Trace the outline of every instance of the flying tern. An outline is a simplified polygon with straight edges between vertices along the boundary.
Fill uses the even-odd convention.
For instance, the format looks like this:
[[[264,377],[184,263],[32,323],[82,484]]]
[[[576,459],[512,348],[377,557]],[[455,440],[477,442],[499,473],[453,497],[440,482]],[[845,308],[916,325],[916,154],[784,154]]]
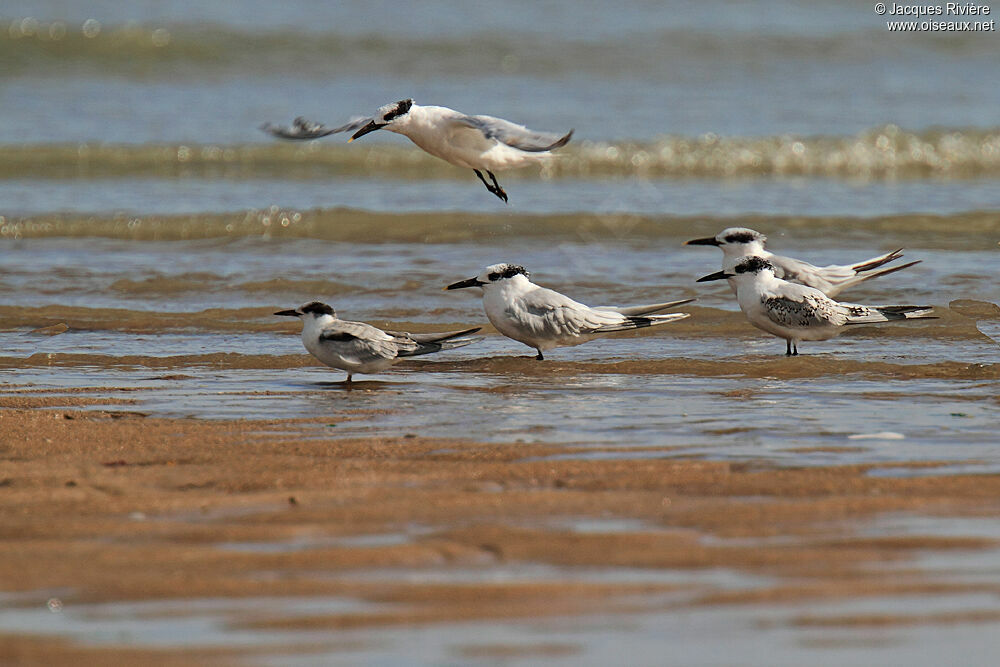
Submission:
[[[775,266],[767,259],[760,257],[746,257],[738,262],[731,273],[725,270],[702,277],[697,282],[730,279],[735,281],[738,301],[742,311],[753,326],[786,340],[786,356],[798,355],[797,343],[803,340],[827,340],[841,333],[847,325],[868,324],[896,320],[933,318],[931,306],[896,305],[886,306],[870,306],[834,301],[818,289],[790,282],[776,277]]]
[[[307,351],[324,364],[348,372],[346,384],[350,385],[354,373],[375,373],[386,369],[404,357],[421,355],[464,346],[482,339],[464,337],[479,331],[480,327],[442,333],[413,334],[400,332],[385,331],[364,323],[338,319],[332,306],[313,300],[294,309],[279,311],[274,315],[296,317],[303,321],[302,341]]]
[[[687,299],[663,303],[626,307],[589,307],[553,290],[538,286],[530,281],[529,274],[522,266],[506,263],[490,265],[476,277],[447,285],[447,290],[475,287],[483,289],[483,306],[489,320],[501,334],[536,349],[536,360],[544,360],[543,352],[559,346],[577,345],[603,334],[664,324],[689,317],[687,313],[653,314],[696,300]]]
[[[508,196],[497,180],[493,170],[520,167],[544,161],[552,156],[551,151],[566,145],[572,137],[573,129],[564,135],[537,132],[503,119],[484,115],[468,115],[443,106],[419,106],[411,98],[381,106],[372,117],[357,117],[342,126],[332,128],[298,117],[289,128],[265,124],[261,129],[279,138],[295,140],[310,140],[336,133],[353,132],[349,142],[376,130],[383,129],[406,136],[421,149],[456,166],[472,169],[490,192],[507,203]],[[483,172],[490,177],[487,182]]]
[[[771,253],[764,248],[766,237],[755,230],[737,227],[725,229],[714,237],[700,238],[687,241],[685,245],[710,245],[719,247],[723,252],[723,272],[732,273],[739,262],[746,257],[761,257],[772,264],[776,277],[818,289],[827,296],[834,297],[842,291],[867,280],[892,273],[919,264],[919,260],[902,265],[874,271],[880,267],[902,256],[902,248],[852,265],[833,265],[818,267],[803,261]],[[736,283],[732,278],[729,285],[736,291]]]

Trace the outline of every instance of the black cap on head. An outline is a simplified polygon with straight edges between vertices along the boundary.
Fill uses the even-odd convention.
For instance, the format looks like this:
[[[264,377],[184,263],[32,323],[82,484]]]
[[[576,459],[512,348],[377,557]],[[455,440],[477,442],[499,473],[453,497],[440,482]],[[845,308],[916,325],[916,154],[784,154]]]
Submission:
[[[383,118],[383,122],[387,123],[394,118],[404,115],[410,111],[413,103],[413,99],[405,99],[396,103],[395,108],[386,113]]]
[[[764,236],[759,233],[752,230],[742,230],[740,231],[731,233],[726,235],[724,238],[725,243],[729,244],[740,243],[750,243],[756,240],[763,240]]]
[[[735,274],[752,273],[757,273],[764,270],[774,270],[773,264],[762,258],[754,256],[745,259],[735,266]]]
[[[334,309],[330,306],[324,303],[316,301],[313,301],[303,305],[300,309],[303,314],[328,315],[334,316]]]
[[[502,264],[489,268],[494,269],[487,276],[490,282],[494,282],[501,279],[508,279],[520,274],[525,276],[526,278],[530,278],[530,274],[523,266],[510,264]]]

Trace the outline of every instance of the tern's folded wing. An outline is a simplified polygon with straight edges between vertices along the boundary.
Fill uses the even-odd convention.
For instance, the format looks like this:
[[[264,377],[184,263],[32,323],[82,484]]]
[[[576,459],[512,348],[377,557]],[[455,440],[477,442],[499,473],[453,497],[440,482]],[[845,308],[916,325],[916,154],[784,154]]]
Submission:
[[[557,292],[544,288],[540,288],[530,292],[519,299],[518,306],[523,309],[522,324],[537,334],[554,337],[584,335],[595,332],[603,328],[619,324],[627,318],[615,311],[594,309],[573,300]]]
[[[832,298],[842,291],[869,279],[890,274],[912,266],[919,261],[888,268],[876,269],[902,256],[901,249],[852,265],[831,265],[818,267],[803,261],[783,256],[774,255],[767,259],[775,266],[775,275],[788,281],[794,281],[820,290]]]
[[[542,152],[556,149],[568,143],[573,133],[573,129],[563,136],[552,133],[535,132],[523,126],[498,118],[480,115],[476,116],[460,115],[454,118],[453,122],[479,130],[485,138],[495,140],[517,149],[528,152]]]
[[[386,333],[394,337],[401,338],[407,338],[419,343],[430,343],[439,342],[475,333],[481,330],[481,326],[468,329],[437,333],[423,333],[413,334],[406,332],[385,331]]]
[[[655,304],[649,304],[624,307],[608,306],[594,307],[598,310],[607,310],[619,313],[628,316],[637,316],[648,315],[689,303],[697,300],[692,298]]]
[[[829,286],[829,281],[819,268],[807,262],[780,255],[772,255],[766,259],[774,266],[776,277],[789,281],[794,281],[821,290]],[[849,267],[831,266],[826,268],[833,279],[845,280],[855,274]]]
[[[400,342],[376,328],[360,322],[339,321],[323,329],[319,336],[320,344],[328,347],[342,357],[361,363],[375,361],[381,359],[393,359],[399,354]],[[415,347],[416,343],[409,343]]]
[[[847,319],[846,309],[835,301],[824,296],[816,290],[811,293],[801,293],[793,295],[778,295],[766,297],[762,299],[766,315],[771,321],[782,326],[792,328],[803,328],[833,325],[838,326],[844,324]]]
[[[403,332],[386,332],[395,338],[399,357],[416,356],[461,347],[480,341],[481,337],[469,338],[465,336],[480,331],[481,327],[474,327],[469,329],[438,333],[411,334]]]

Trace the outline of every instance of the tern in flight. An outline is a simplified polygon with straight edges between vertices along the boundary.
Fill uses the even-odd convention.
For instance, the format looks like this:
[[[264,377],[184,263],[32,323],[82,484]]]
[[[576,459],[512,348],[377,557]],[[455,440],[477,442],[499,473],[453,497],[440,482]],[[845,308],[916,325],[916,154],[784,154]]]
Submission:
[[[570,140],[574,130],[562,135],[532,131],[525,127],[499,118],[483,115],[468,115],[446,107],[416,105],[411,98],[381,106],[372,117],[358,117],[341,126],[332,128],[297,117],[290,128],[266,124],[260,128],[276,137],[293,140],[310,140],[336,133],[353,132],[350,142],[376,130],[382,129],[404,135],[424,151],[456,166],[472,169],[490,192],[507,203],[509,197],[497,180],[494,171],[540,163],[552,157],[551,151],[566,145]]]

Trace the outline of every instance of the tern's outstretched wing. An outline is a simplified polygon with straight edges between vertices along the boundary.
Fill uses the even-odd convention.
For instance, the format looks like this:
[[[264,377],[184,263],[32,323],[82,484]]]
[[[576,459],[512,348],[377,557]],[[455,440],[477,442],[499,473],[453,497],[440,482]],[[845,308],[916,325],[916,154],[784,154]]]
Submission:
[[[480,115],[474,116],[458,115],[452,121],[478,130],[488,139],[495,140],[517,149],[528,152],[543,152],[553,150],[567,144],[572,136],[573,130],[562,136],[552,133],[535,132],[523,126],[501,119],[489,116]]]
[[[357,131],[373,120],[369,117],[354,117],[347,124],[334,128],[330,128],[321,123],[312,122],[302,117],[297,117],[289,128],[268,123],[261,126],[262,130],[276,137],[291,140],[310,140],[336,133]]]
[[[335,353],[346,359],[360,363],[397,358],[400,348],[397,339],[374,327],[363,323],[340,320],[324,328],[319,336],[319,341],[322,346],[331,348]],[[416,342],[409,345],[415,347]]]

